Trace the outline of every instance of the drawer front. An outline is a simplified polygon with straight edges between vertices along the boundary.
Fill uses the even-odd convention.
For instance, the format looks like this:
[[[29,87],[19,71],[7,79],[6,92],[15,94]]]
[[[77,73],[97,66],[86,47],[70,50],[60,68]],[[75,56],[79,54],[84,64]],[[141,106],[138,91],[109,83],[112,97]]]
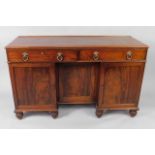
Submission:
[[[146,58],[146,50],[144,49],[127,49],[121,48],[123,49],[115,48],[116,49],[106,48],[108,49],[92,50],[81,50],[80,53],[80,60],[93,61],[137,61],[135,60],[139,61],[142,60],[143,62]]]
[[[15,50],[9,50],[7,51],[8,61],[11,62],[55,62],[72,61],[76,61],[77,59],[77,51],[71,50],[23,50],[15,49],[17,50],[13,49]]]

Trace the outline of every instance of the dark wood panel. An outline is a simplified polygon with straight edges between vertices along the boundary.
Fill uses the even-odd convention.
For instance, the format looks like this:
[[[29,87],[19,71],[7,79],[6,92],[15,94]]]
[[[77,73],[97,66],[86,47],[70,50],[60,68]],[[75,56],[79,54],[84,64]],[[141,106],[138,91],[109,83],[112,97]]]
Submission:
[[[96,48],[109,47],[138,47],[147,48],[147,45],[146,45],[130,36],[21,36],[17,38],[11,43],[6,47],[7,49],[12,48],[25,48],[30,49],[30,48],[40,49],[47,48],[45,49],[52,48],[93,48],[98,47]]]
[[[16,89],[19,90],[18,93],[18,103],[21,104],[50,104],[51,102],[50,87],[49,71],[50,73],[49,68],[14,68],[14,74],[16,74],[15,80],[16,84]]]
[[[31,62],[52,62],[67,61],[76,61],[78,56],[78,51],[76,50],[46,50],[40,49],[38,50],[34,49],[29,50],[25,49],[8,49],[7,55],[9,63],[10,62],[24,62],[22,63]],[[25,55],[26,53],[26,58],[25,58],[24,54]],[[61,58],[63,59],[60,59]]]
[[[73,103],[90,104],[96,102],[97,98],[98,76],[98,64],[94,63],[73,63],[71,64],[59,64],[59,102],[63,103],[67,103],[69,104]]]
[[[101,75],[101,79],[104,75],[104,80],[101,80],[100,85],[100,98],[99,107],[109,108],[114,107],[129,107],[130,104],[131,108],[133,106],[137,107],[139,97],[140,93],[140,89],[142,81],[144,67],[144,63],[104,63],[106,64],[102,64],[101,70],[102,74]]]
[[[17,111],[19,110],[17,109],[23,107],[23,110],[28,111],[30,106],[36,107],[36,111],[38,108],[38,110],[42,108],[44,105],[45,109],[52,107],[54,109],[49,109],[49,111],[56,110],[56,98],[55,69],[55,65],[53,64],[47,64],[47,63],[41,66],[40,65],[42,64],[25,64],[23,67],[23,64],[10,64],[10,73],[12,81],[14,95]]]
[[[141,48],[137,49],[131,48],[116,48],[118,49],[112,48],[105,48],[101,49],[87,50],[81,50],[80,53],[80,60],[87,60],[94,61],[94,54],[97,53],[98,59],[97,61],[101,61],[99,60],[106,61],[139,61],[144,60],[146,59],[146,55],[147,51],[146,50]],[[129,56],[128,58],[128,54],[131,54],[130,58]]]

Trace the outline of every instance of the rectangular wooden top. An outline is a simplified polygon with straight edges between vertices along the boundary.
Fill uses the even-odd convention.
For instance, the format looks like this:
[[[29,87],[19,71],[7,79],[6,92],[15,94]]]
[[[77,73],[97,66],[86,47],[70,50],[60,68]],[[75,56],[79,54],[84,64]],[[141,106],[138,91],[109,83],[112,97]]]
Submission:
[[[13,48],[56,48],[91,48],[98,47],[96,48],[109,47],[126,47],[141,48],[145,48],[149,47],[145,44],[137,40],[130,36],[19,36],[12,42],[7,46],[6,45],[6,49]]]

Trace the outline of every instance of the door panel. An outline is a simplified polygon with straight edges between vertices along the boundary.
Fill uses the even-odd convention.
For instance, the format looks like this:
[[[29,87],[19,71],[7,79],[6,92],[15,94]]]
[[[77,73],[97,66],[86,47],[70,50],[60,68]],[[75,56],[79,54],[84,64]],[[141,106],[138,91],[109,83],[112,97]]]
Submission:
[[[100,96],[99,102],[99,106],[101,107],[114,108],[125,107],[133,106],[131,107],[137,106],[140,92],[140,90],[142,79],[144,67],[144,64],[142,63],[104,63],[106,64],[101,64],[101,71],[102,73],[100,79],[102,78],[102,80],[100,80],[100,93],[99,98]]]
[[[42,64],[36,64],[38,63],[33,64],[27,63],[29,64],[24,63],[26,64],[10,64],[10,68],[12,80],[13,88],[15,88],[14,90],[16,106],[18,107],[22,107],[23,106],[24,108],[32,106],[35,108],[36,105],[37,109],[39,106],[45,106],[43,107],[50,106],[56,107],[56,96],[55,77],[55,65],[53,64],[48,63]]]
[[[59,64],[59,102],[64,103],[72,104],[73,103],[90,104],[97,101],[97,91],[98,73],[98,64],[94,63],[70,63],[68,64]]]

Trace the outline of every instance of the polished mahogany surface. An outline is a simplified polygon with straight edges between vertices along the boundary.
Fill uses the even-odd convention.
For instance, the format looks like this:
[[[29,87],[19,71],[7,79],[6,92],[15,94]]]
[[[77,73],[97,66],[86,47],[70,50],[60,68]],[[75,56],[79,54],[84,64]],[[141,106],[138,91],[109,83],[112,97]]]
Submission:
[[[71,105],[79,104],[83,105],[84,104],[88,105],[92,104],[96,106],[96,113],[97,117],[101,117],[104,111],[111,110],[128,110],[130,115],[131,116],[135,116],[139,107],[139,100],[147,53],[148,46],[129,36],[21,36],[16,39],[6,47],[8,61],[14,99],[16,116],[22,119],[24,112],[35,111],[49,111],[54,118],[58,116],[58,108],[60,104],[73,104]]]
[[[146,47],[148,46],[144,44],[130,36],[19,36],[21,37],[17,37],[13,42],[9,44],[6,48],[48,48],[87,48],[91,48],[98,47],[96,48],[105,47]]]

